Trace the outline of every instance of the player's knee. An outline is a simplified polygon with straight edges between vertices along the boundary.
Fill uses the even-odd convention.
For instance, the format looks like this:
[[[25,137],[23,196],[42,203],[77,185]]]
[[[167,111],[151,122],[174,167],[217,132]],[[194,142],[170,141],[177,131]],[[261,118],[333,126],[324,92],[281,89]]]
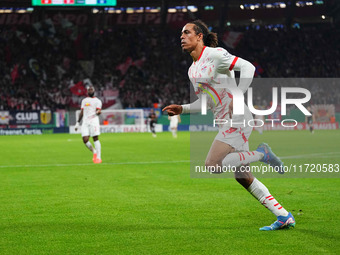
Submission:
[[[216,174],[222,173],[222,165],[220,161],[216,161],[211,159],[206,159],[205,164],[206,170],[207,168],[209,172]]]
[[[205,164],[206,167],[211,166],[221,165],[219,164],[220,162],[210,159],[206,159]]]
[[[83,137],[83,141],[85,144],[89,141],[89,137]]]

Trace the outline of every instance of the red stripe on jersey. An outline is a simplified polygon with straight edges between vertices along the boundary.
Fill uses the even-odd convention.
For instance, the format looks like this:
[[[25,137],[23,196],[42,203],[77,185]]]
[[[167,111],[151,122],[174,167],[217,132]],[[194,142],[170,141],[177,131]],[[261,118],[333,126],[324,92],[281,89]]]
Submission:
[[[232,100],[233,96],[232,94],[227,92],[227,93],[230,99],[231,98]]]
[[[245,159],[245,157],[243,153],[241,153],[241,154],[243,158],[244,161]]]
[[[242,137],[245,143],[246,142],[248,141],[243,132],[242,133]]]
[[[208,85],[209,84],[204,83],[204,85],[205,85],[216,94],[217,98],[218,98],[221,105],[222,105],[221,99],[219,95],[218,94],[215,89]]]
[[[247,151],[248,155],[250,155],[250,156],[252,155],[248,152]]]
[[[256,154],[254,152],[250,152],[254,155]]]
[[[235,57],[232,63],[229,68],[229,71],[233,71],[231,70],[233,69],[235,64],[238,59],[238,57]]]
[[[231,127],[231,128],[225,131],[225,132],[230,134],[236,131],[238,129],[236,128]]]
[[[271,200],[276,199],[273,197],[268,200]]]
[[[278,209],[279,210],[283,208],[282,206],[276,209]]]
[[[200,55],[198,59],[196,60],[199,61],[206,47],[207,46],[204,46]]]
[[[267,199],[271,197],[273,196],[271,195],[270,195],[265,198]]]
[[[242,161],[242,158],[240,153],[238,153],[240,157],[240,161]]]
[[[278,203],[273,206],[275,206],[279,205],[279,203]]]

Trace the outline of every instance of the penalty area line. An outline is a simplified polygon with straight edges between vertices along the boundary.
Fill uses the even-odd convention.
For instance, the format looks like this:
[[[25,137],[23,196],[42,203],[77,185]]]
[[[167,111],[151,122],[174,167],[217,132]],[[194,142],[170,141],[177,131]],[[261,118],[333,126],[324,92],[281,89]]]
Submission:
[[[97,164],[91,163],[80,163],[78,164],[50,164],[30,165],[9,165],[1,166],[0,164],[0,168],[21,168],[40,167],[58,167],[77,166],[86,166],[95,165]],[[180,163],[190,163],[190,160],[180,160],[178,161],[159,161],[139,162],[104,162],[98,165],[135,165],[144,164],[142,165],[149,164],[161,164]]]

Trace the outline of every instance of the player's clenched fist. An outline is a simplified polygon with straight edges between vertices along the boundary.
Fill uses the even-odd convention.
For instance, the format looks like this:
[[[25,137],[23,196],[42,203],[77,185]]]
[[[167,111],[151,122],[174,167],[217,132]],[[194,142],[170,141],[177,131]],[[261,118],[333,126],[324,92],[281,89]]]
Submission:
[[[75,130],[76,132],[79,128],[80,127],[80,123],[78,121],[75,126]]]

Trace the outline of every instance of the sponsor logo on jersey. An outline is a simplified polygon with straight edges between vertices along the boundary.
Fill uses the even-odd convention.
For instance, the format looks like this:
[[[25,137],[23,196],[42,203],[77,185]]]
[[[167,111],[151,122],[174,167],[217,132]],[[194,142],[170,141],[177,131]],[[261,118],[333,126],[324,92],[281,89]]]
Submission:
[[[198,83],[198,89],[196,93],[196,94],[200,93],[200,91],[203,93],[205,93],[209,95],[212,99],[214,102],[216,106],[218,102],[217,102],[212,93],[214,93],[218,99],[221,105],[222,105],[221,99],[217,92],[216,91],[216,90],[206,83]]]

